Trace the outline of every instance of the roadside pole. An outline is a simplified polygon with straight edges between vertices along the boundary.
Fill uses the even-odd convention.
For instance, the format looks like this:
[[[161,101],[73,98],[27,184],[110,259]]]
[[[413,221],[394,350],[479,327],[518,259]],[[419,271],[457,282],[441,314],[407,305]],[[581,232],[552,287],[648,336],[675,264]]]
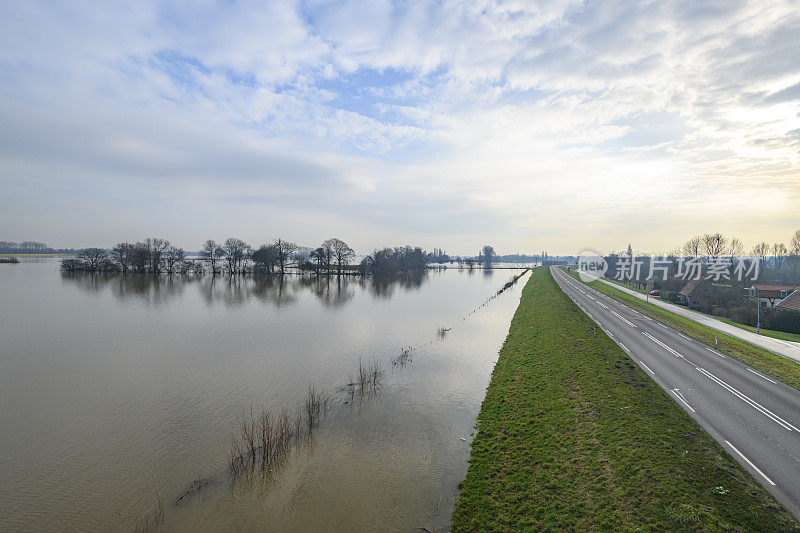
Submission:
[[[757,296],[757,333],[760,333],[760,296],[758,295],[758,291],[756,292]]]

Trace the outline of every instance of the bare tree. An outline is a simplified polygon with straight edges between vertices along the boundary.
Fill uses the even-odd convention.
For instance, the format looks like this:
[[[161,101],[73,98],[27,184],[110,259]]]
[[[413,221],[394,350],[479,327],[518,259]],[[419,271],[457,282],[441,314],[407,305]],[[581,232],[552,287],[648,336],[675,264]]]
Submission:
[[[96,248],[87,248],[79,251],[78,257],[86,262],[87,270],[94,272],[98,271],[106,260],[107,258],[107,254],[104,249]]]
[[[169,247],[169,240],[158,238],[147,238],[144,243],[147,247],[149,252],[149,262],[150,270],[155,273],[159,273],[161,266],[161,260],[163,252]]]
[[[276,254],[281,275],[285,274],[285,267],[288,265],[292,255],[297,249],[297,245],[292,242],[284,241],[279,238],[273,244]]]
[[[770,247],[767,242],[762,242],[755,245],[752,250],[752,255],[756,256],[759,260],[761,270],[765,267]]]
[[[126,273],[132,265],[134,245],[127,243],[119,243],[114,246],[111,253],[113,258],[118,262],[123,273]]]
[[[175,246],[171,246],[164,251],[164,259],[166,272],[171,274],[175,272],[177,268],[180,268],[185,258],[185,253],[183,249]]]
[[[783,261],[788,252],[786,246],[782,243],[774,243],[771,249],[773,257],[773,264],[776,269],[780,269],[783,263]]]
[[[800,229],[798,229],[793,235],[790,241],[789,250],[792,255],[800,256]]]
[[[322,243],[321,247],[324,251],[325,255],[325,267],[326,271],[330,271],[334,255],[334,252],[332,243],[333,239],[328,239]]]
[[[735,257],[743,255],[743,244],[738,238],[734,237],[730,241],[728,245],[728,256]]]
[[[314,260],[316,274],[319,275],[322,268],[326,263],[327,255],[326,251],[323,247],[319,247],[311,251],[310,256],[312,260]]]
[[[222,247],[228,264],[228,270],[230,274],[235,274],[240,272],[246,259],[249,248],[247,244],[240,239],[231,237],[231,238],[226,239]]]
[[[221,260],[224,257],[225,253],[224,249],[217,243],[214,240],[210,239],[204,242],[201,252],[201,257],[208,262],[213,276],[217,273],[217,262]]]
[[[138,272],[146,272],[150,259],[150,248],[145,242],[138,242],[132,246],[132,250],[129,250],[130,264],[133,269]]]
[[[792,261],[792,265],[794,272],[794,280],[796,285],[798,281],[798,271],[800,271],[800,229],[798,229],[793,235],[790,241],[789,248],[789,253]]]
[[[723,254],[727,247],[728,240],[720,233],[707,233],[702,236],[702,248],[704,253],[713,261],[715,261]]]
[[[337,264],[337,276],[341,274],[342,265],[347,265],[354,256],[355,254],[352,248],[348,246],[345,242],[337,238],[333,238],[325,241],[322,246],[323,248],[330,247]]]
[[[272,273],[276,264],[278,263],[278,256],[277,251],[274,245],[263,244],[256,250],[252,254],[252,259],[256,268],[261,271]]]
[[[702,244],[702,240],[700,236],[694,236],[687,241],[683,246],[683,251],[685,255],[692,257],[699,257]]]

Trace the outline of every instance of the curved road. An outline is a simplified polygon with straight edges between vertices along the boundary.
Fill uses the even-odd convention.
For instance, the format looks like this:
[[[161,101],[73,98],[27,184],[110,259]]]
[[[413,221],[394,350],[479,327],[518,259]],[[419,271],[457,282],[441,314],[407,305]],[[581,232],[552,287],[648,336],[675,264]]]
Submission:
[[[564,292],[594,321],[664,390],[763,486],[800,520],[800,392],[666,326],[577,281],[556,267],[551,267],[551,273]]]

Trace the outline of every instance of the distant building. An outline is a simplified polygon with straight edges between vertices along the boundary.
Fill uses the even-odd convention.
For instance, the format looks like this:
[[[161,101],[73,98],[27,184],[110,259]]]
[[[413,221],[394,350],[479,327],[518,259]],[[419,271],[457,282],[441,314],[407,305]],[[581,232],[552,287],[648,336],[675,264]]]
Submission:
[[[699,280],[691,280],[678,292],[681,303],[690,307],[699,305],[700,301],[698,288],[699,284]]]
[[[755,284],[748,289],[750,298],[758,298],[764,304],[771,307],[777,305],[792,294],[796,292],[796,286],[786,285],[760,284]]]
[[[691,308],[708,308],[712,301],[716,301],[720,287],[725,288],[730,288],[723,286],[718,286],[706,280],[691,280],[679,291],[678,296],[681,303]]]
[[[690,280],[678,293],[679,302],[691,308],[702,310],[704,312],[712,312],[714,307],[723,307],[729,305],[733,299],[737,299],[739,295],[733,289],[731,285],[722,283],[713,283],[708,280]]]

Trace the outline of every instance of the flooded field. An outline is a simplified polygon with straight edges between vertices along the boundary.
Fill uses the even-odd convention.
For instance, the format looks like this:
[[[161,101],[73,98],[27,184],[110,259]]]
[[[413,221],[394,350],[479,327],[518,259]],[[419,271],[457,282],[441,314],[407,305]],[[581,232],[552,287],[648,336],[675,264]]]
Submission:
[[[473,424],[525,279],[496,295],[518,271],[443,270],[391,279],[287,277],[189,278],[178,276],[65,274],[53,258],[0,267],[0,294],[4,295],[0,329],[0,530],[132,530],[159,527],[169,530],[384,530],[445,529],[466,467]]]

